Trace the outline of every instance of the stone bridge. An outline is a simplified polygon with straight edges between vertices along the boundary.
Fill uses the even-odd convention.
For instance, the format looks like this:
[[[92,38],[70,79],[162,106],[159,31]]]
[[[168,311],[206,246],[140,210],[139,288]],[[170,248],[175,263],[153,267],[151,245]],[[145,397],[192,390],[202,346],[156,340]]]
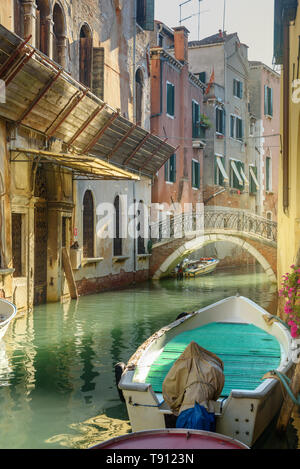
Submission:
[[[207,206],[201,214],[197,213],[182,214],[151,225],[152,254],[150,262],[150,277],[155,280],[167,276],[174,267],[185,257],[206,245],[213,243],[226,241],[237,245],[252,255],[263,268],[271,281],[276,282],[277,268],[277,223],[271,221],[247,211],[222,207]]]

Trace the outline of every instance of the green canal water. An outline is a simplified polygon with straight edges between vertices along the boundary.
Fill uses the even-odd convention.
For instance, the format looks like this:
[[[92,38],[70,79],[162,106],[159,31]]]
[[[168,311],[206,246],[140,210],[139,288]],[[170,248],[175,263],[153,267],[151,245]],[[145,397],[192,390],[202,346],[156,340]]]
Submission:
[[[29,449],[86,448],[115,436],[130,432],[126,407],[119,399],[114,376],[114,365],[120,361],[126,362],[142,342],[158,329],[171,322],[183,311],[193,311],[224,298],[238,293],[251,299],[272,313],[276,313],[276,285],[271,284],[259,267],[249,267],[221,270],[205,277],[180,281],[169,279],[155,283],[150,282],[120,291],[88,296],[66,304],[50,304],[39,307],[29,314],[14,320],[0,346],[0,449]]]

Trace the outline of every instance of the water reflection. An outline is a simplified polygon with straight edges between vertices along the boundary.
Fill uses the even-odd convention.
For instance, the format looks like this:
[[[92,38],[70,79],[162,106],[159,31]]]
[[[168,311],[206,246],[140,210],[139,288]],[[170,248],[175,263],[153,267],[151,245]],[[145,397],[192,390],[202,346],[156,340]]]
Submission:
[[[169,279],[154,283],[148,283],[121,291],[93,295],[65,304],[49,304],[36,308],[34,312],[15,320],[10,327],[0,349],[0,448],[84,448],[118,435],[130,432],[126,407],[120,401],[114,378],[114,365],[120,361],[126,362],[144,340],[161,327],[171,322],[183,311],[193,311],[214,302],[237,293],[250,298],[272,313],[276,313],[276,285],[271,285],[263,272],[250,268],[215,272],[212,276],[180,281]]]

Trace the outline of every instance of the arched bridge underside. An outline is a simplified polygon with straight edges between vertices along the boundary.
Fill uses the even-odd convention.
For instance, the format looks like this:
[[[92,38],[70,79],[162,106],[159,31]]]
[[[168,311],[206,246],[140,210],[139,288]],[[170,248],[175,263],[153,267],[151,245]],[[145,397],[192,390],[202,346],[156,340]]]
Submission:
[[[261,236],[246,232],[223,229],[213,229],[209,230],[205,229],[204,233],[190,233],[181,238],[164,240],[154,243],[152,253],[150,264],[150,275],[153,280],[157,280],[168,275],[173,268],[179,263],[181,259],[207,245],[218,242],[227,242],[232,243],[242,248],[248,253],[252,255],[263,268],[269,278],[272,282],[276,282],[277,268],[277,245],[275,241],[267,239]]]

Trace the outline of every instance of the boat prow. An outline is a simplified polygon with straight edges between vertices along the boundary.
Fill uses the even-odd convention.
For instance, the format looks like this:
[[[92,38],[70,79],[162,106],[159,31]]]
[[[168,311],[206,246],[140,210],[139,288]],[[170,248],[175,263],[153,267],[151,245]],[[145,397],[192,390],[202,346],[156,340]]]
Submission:
[[[166,404],[162,392],[162,383],[166,375],[188,344],[193,341],[218,356],[224,363],[225,385],[221,396],[215,403],[216,427],[217,433],[239,440],[248,446],[252,446],[279,411],[283,397],[280,383],[274,378],[262,379],[272,369],[288,375],[293,365],[292,358],[292,339],[288,327],[282,322],[249,299],[244,297],[235,296],[220,301],[181,318],[166,326],[154,334],[141,345],[129,361],[119,383],[125,400],[133,432],[174,427],[174,415]]]
[[[237,440],[218,434],[210,432],[197,430],[173,429],[160,429],[133,433],[114,438],[93,447],[89,449],[115,450],[116,449],[125,450],[134,449],[132,450],[147,449],[165,449],[188,450],[195,449],[199,450],[203,449],[222,450],[249,449],[249,447]]]
[[[0,340],[3,338],[9,326],[9,325],[16,315],[17,313],[17,309],[15,305],[8,301],[4,299],[0,299]]]

